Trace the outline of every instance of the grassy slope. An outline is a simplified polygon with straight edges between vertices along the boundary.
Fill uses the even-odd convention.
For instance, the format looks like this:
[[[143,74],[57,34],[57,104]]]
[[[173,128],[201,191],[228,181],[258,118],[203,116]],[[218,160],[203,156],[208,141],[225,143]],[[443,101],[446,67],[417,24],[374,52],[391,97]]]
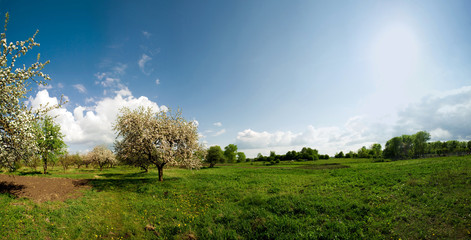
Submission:
[[[64,174],[58,170],[51,175],[73,178],[91,178],[93,187],[81,198],[64,202],[49,202],[38,204],[26,199],[16,199],[4,194],[0,196],[0,239],[61,239],[125,239],[160,238],[164,239],[187,238],[192,235],[200,239],[388,239],[418,239],[471,238],[471,156],[373,163],[369,160],[351,159],[335,159],[312,162],[288,162],[273,166],[263,166],[259,163],[252,165],[246,163],[192,171],[180,169],[165,169],[163,183],[157,182],[157,172],[144,174],[135,169],[122,167],[103,171],[73,170]],[[155,227],[155,231],[143,230],[147,224]]]

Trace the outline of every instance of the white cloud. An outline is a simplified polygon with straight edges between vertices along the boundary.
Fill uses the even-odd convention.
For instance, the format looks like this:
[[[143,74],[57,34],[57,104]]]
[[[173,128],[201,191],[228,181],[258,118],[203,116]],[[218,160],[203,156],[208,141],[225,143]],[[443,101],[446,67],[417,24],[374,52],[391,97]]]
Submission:
[[[212,124],[217,127],[221,127],[222,125],[222,123],[220,122],[216,122]]]
[[[221,130],[213,134],[212,136],[219,136],[225,133],[227,131],[224,129]]]
[[[50,84],[46,84],[48,85],[38,85],[38,89],[41,90],[46,89],[50,90],[48,89],[52,89],[52,85]]]
[[[457,140],[467,140],[471,139],[471,126],[470,122],[471,116],[471,86],[466,86],[461,88],[434,94],[426,97],[417,103],[412,104],[399,113],[399,119],[394,130],[396,135],[407,134],[411,134],[423,130],[435,133],[435,139],[444,140],[456,139]]]
[[[145,54],[142,54],[142,55],[138,62],[139,67],[142,72],[147,75],[151,73],[149,71],[148,73],[145,69],[145,66],[147,62],[148,62],[153,59],[149,56]]]
[[[454,139],[463,141],[471,139],[471,85],[459,89],[438,93],[426,97],[416,103],[411,104],[398,113],[397,121],[389,121],[389,119],[372,119],[367,116],[356,116],[348,119],[344,125],[339,127],[324,127],[316,128],[310,125],[305,130],[295,133],[290,131],[262,132],[247,129],[238,133],[236,139],[236,145],[249,156],[254,156],[259,152],[267,155],[271,149],[281,154],[291,150],[299,150],[305,146],[318,149],[322,153],[332,155],[340,151],[355,151],[364,146],[368,147],[374,143],[380,143],[384,146],[385,142],[395,136],[406,134],[413,134],[419,131],[428,131],[431,135],[432,141],[442,141]]]
[[[155,81],[156,85],[159,85],[160,83],[160,79],[156,79]]]
[[[127,64],[118,63],[117,65],[113,67],[113,72],[117,73],[115,74],[124,75],[125,73],[127,68]]]
[[[438,128],[431,131],[430,132],[432,141],[436,141],[449,140],[451,137],[452,136],[450,132],[447,131],[440,128]]]
[[[273,150],[281,154],[291,150],[295,150],[299,151],[303,147],[311,147],[319,150],[321,154],[326,154],[333,155],[337,152],[342,151],[355,151],[363,146],[369,147],[372,144],[377,142],[383,144],[390,136],[390,128],[379,123],[375,123],[363,116],[356,116],[351,118],[341,127],[326,127],[316,128],[310,124],[305,130],[295,133],[288,131],[264,132],[259,132],[249,129],[239,132],[236,138],[236,143],[240,149],[250,156],[254,156],[259,152],[266,154]]]
[[[88,98],[86,98],[85,101],[85,103],[90,103],[95,101],[96,100],[92,97]]]
[[[99,144],[104,144],[111,145],[115,139],[116,135],[112,128],[119,110],[123,107],[128,107],[132,109],[142,106],[147,106],[152,107],[155,111],[168,109],[164,106],[159,106],[154,102],[150,101],[147,97],[142,96],[136,99],[127,88],[115,92],[115,96],[111,98],[109,97],[97,101],[93,107],[76,106],[71,112],[64,107],[52,110],[50,114],[57,117],[56,120],[60,125],[62,131],[65,136],[65,141],[72,151],[76,151],[86,149],[90,149]],[[50,97],[47,90],[43,90],[38,92],[34,98],[30,97],[29,102],[33,108],[37,108],[40,104],[45,105],[46,103],[53,104],[57,104],[58,100],[54,97]]]
[[[87,91],[84,85],[80,84],[76,84],[72,86],[79,91],[81,93],[85,93]]]

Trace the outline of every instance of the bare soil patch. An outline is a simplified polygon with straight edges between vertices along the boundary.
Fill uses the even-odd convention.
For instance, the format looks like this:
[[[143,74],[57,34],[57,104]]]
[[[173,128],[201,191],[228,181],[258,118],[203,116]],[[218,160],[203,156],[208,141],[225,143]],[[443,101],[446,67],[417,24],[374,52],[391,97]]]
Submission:
[[[52,201],[63,201],[72,198],[76,198],[82,195],[81,189],[91,188],[87,184],[88,180],[84,179],[76,180],[77,179],[57,178],[48,178],[40,177],[22,176],[6,175],[0,174],[0,194],[9,193],[19,198],[23,197],[31,199],[37,202]]]

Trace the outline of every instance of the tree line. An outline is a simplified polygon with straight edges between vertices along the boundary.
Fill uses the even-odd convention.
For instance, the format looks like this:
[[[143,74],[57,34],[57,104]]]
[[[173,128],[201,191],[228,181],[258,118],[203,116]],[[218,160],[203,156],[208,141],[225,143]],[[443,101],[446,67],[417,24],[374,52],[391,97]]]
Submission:
[[[454,140],[429,142],[431,137],[429,133],[425,131],[420,131],[414,134],[398,136],[394,137],[387,141],[384,150],[379,143],[372,144],[368,149],[364,146],[356,152],[351,151],[345,154],[341,151],[335,154],[335,158],[383,158],[395,160],[417,158],[429,157],[446,156],[471,154],[471,141],[460,141]]]

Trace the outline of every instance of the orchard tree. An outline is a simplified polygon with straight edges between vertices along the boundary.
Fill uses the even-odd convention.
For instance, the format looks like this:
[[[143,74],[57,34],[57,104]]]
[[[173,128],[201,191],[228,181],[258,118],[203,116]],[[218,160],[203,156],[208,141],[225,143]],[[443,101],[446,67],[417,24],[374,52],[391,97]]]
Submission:
[[[206,158],[206,162],[208,162],[209,163],[211,168],[217,163],[221,163],[224,162],[224,153],[221,148],[222,147],[215,145],[217,146],[211,146],[208,150]]]
[[[180,110],[175,113],[168,111],[155,112],[150,108],[139,107],[133,111],[128,108],[120,109],[114,128],[117,133],[117,140],[115,144],[115,148],[120,159],[129,159],[133,158],[137,161],[145,161],[156,166],[159,174],[159,181],[163,181],[163,170],[165,165],[176,166],[184,166],[188,168],[197,168],[201,167],[201,159],[193,157],[193,154],[200,149],[198,142],[197,125],[182,118]]]
[[[48,173],[47,172],[48,164],[57,162],[59,155],[64,154],[67,147],[63,140],[64,135],[60,132],[60,125],[56,124],[50,116],[45,116],[43,120],[39,121],[36,125],[36,133],[38,152],[41,157],[43,164],[44,174]]]
[[[6,34],[9,17],[7,12],[5,19],[4,32],[0,34],[0,137],[0,166],[4,166],[13,171],[18,162],[23,159],[30,159],[37,152],[37,148],[34,124],[42,115],[52,108],[47,106],[34,110],[26,104],[27,94],[32,89],[28,87],[32,83],[45,86],[46,84],[45,80],[50,80],[49,76],[43,73],[42,70],[49,61],[43,62],[39,62],[39,53],[35,63],[31,64],[28,68],[24,65],[21,67],[15,67],[16,61],[34,47],[39,46],[39,43],[35,42],[35,37],[38,31],[26,41],[7,42]],[[37,77],[44,80],[34,79]]]
[[[104,168],[104,166],[108,165],[112,166],[116,164],[117,161],[112,151],[105,146],[103,145],[99,145],[94,147],[92,151],[87,154],[87,157],[92,164],[97,164],[101,172],[103,168]]]
[[[237,151],[237,145],[233,144],[230,144],[225,147],[224,155],[226,159],[227,162],[232,163],[236,161]]]

